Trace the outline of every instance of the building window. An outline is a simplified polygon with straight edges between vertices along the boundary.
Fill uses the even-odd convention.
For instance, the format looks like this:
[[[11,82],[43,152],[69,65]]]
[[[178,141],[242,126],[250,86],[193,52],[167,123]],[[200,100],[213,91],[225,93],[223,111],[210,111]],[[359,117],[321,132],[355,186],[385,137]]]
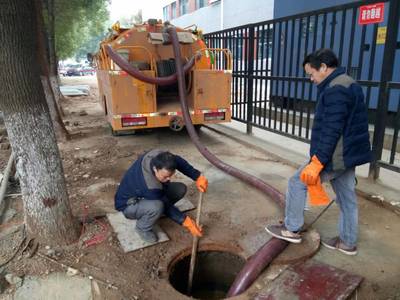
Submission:
[[[168,21],[169,20],[168,7],[168,6],[164,7],[163,8],[163,15],[164,21]]]
[[[196,0],[196,9],[199,9],[206,6],[206,0]]]
[[[188,13],[188,0],[180,0],[180,15],[183,15]]]
[[[174,3],[171,3],[171,19],[175,19],[176,17],[176,2],[172,2]]]

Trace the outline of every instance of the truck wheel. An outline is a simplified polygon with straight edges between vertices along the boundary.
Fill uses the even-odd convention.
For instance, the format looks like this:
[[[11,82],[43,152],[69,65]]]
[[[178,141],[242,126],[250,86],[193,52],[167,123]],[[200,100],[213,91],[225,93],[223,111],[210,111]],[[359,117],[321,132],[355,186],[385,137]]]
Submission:
[[[176,116],[172,118],[171,117],[169,124],[169,128],[174,131],[181,131],[184,127],[184,121],[182,117]]]

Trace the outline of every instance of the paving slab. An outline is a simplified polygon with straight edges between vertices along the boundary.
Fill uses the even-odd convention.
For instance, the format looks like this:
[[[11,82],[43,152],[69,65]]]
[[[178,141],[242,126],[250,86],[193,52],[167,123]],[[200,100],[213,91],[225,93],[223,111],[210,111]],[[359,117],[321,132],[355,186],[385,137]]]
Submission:
[[[252,233],[246,235],[240,240],[238,242],[242,249],[243,249],[243,253],[246,259],[250,258],[259,249],[267,242],[271,239],[271,236],[263,229],[261,229],[256,232],[250,232]]]
[[[315,299],[324,300],[348,299],[364,279],[362,277],[348,272],[344,270],[313,260],[308,261],[291,266],[282,272],[279,276],[263,289],[259,293],[255,298],[256,300],[285,299],[313,300]]]
[[[153,231],[158,235],[158,241],[154,243],[151,243],[143,241],[134,229],[136,225],[136,220],[130,220],[125,217],[121,212],[116,213],[106,214],[109,221],[117,235],[117,237],[125,253],[138,250],[144,248],[170,240],[166,233],[162,230],[160,226],[156,225],[153,227]]]
[[[158,237],[158,241],[155,243],[149,243],[142,240],[139,236],[134,229],[136,225],[136,220],[130,220],[125,218],[121,211],[116,213],[108,213],[107,217],[115,232],[117,233],[117,237],[125,253],[137,250],[154,245],[160,243],[165,242],[169,240],[169,238],[165,232],[157,225],[154,226],[154,230]],[[194,209],[195,207],[188,199],[184,198],[174,204],[178,209],[183,212]]]
[[[90,89],[89,85],[63,85],[65,86],[60,86],[60,90],[63,95],[66,96],[84,96],[89,95],[90,91]]]
[[[16,290],[13,299],[16,300],[46,300],[44,299],[53,300],[68,300],[72,299],[77,300],[87,300],[92,299],[91,286],[91,280],[78,276],[69,277],[64,273],[53,273],[43,278],[30,276],[26,276],[22,286]]]
[[[304,261],[309,258],[316,254],[320,246],[320,236],[318,232],[314,229],[312,229],[302,234],[302,241],[300,244],[296,244],[290,243],[286,249],[274,259],[273,264],[290,264],[295,263],[300,261]]]
[[[192,204],[188,199],[184,198],[180,200],[174,205],[182,212],[184,212],[189,211],[195,209],[195,205]]]

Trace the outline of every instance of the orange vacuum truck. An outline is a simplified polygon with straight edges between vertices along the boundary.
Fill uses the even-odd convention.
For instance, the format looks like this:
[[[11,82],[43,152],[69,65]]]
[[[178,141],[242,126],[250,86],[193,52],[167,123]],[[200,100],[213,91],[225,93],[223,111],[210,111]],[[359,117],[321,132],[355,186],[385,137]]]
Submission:
[[[104,110],[107,120],[111,126],[113,134],[129,133],[139,129],[167,127],[179,132],[184,126],[184,122],[178,96],[178,87],[176,78],[174,53],[166,29],[168,25],[155,20],[149,20],[143,24],[135,25],[131,28],[121,28],[118,23],[113,25],[113,32],[106,39],[101,42],[99,52],[94,56],[101,104]],[[231,120],[230,102],[231,94],[232,66],[232,55],[228,49],[208,48],[202,39],[201,32],[196,29],[191,30],[177,29],[182,55],[181,59],[184,66],[186,86],[186,99],[193,124],[199,126],[205,124],[227,122]],[[132,77],[121,68],[123,64],[134,69],[139,76]],[[141,80],[141,77],[154,80]],[[112,59],[113,54],[118,56]]]

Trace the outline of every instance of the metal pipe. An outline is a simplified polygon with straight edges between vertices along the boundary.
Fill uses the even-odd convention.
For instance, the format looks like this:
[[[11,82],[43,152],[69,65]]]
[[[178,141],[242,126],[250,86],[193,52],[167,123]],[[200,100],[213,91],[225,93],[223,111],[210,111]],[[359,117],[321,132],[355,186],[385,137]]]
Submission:
[[[144,82],[152,84],[156,84],[161,86],[170,85],[176,82],[177,78],[177,73],[164,77],[150,77],[145,75],[141,72],[129,64],[129,62],[124,58],[112,49],[110,45],[105,45],[104,47],[107,53],[114,62],[122,69],[135,78]],[[201,52],[197,52],[183,67],[184,73],[187,73],[194,65],[196,61],[201,58]]]

